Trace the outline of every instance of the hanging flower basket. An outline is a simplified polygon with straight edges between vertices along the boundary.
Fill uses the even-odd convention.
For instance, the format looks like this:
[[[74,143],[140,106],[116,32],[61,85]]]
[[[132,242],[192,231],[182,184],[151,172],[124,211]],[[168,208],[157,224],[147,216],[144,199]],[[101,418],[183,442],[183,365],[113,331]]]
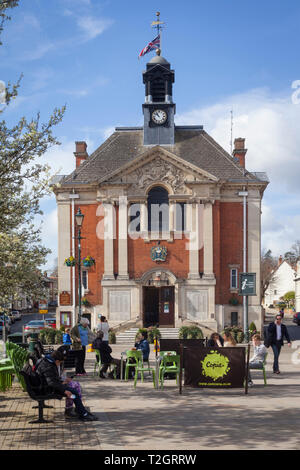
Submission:
[[[82,305],[86,306],[84,307],[89,307],[91,305],[89,301],[86,297],[83,297],[82,300]]]
[[[73,256],[69,256],[71,257],[66,258],[64,264],[69,267],[72,267],[76,265],[76,260]]]
[[[89,255],[84,258],[83,257],[82,263],[84,267],[90,267],[94,265],[95,263],[95,259],[93,258]]]

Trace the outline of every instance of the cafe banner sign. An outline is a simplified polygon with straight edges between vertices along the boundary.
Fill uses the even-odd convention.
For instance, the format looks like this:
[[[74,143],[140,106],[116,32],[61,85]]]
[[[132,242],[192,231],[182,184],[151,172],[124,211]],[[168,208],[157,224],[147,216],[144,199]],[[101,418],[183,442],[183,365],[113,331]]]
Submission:
[[[205,388],[244,388],[246,360],[245,347],[220,348],[216,349],[204,347],[200,348],[191,348],[184,351],[184,361],[185,365],[184,376],[184,385],[187,386]]]

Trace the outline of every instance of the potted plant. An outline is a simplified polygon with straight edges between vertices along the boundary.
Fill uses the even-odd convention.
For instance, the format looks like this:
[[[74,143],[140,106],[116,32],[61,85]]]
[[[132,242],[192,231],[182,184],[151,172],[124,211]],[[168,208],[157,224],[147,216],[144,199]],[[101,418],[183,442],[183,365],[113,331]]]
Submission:
[[[179,338],[182,339],[203,339],[203,333],[200,327],[196,326],[182,326],[179,331]]]
[[[86,267],[90,267],[94,265],[95,263],[95,259],[89,255],[85,257],[84,257],[82,261],[83,266]]]
[[[229,304],[234,305],[232,306],[237,306],[239,303],[239,301],[237,297],[233,296],[229,299]]]
[[[249,334],[250,338],[255,334],[257,333],[257,329],[255,323],[253,322],[252,321],[249,327]]]
[[[76,260],[73,256],[69,256],[71,257],[66,258],[64,262],[65,265],[69,267],[72,267],[76,265]]]

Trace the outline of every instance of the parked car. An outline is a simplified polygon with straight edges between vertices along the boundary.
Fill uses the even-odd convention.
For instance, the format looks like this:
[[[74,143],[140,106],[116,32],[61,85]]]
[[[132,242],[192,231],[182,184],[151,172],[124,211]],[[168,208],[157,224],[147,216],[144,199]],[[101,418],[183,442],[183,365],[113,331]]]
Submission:
[[[13,310],[12,309],[11,314],[15,320],[21,320],[22,316],[21,312],[17,310]]]
[[[45,321],[47,325],[47,327],[50,327],[56,329],[56,318],[45,318]]]
[[[57,307],[58,305],[56,300],[52,300],[54,301],[49,301],[48,303],[48,307]]]
[[[10,316],[7,313],[3,314],[2,312],[1,317],[2,321],[5,314],[5,320],[8,325],[11,326],[13,322]]]
[[[298,312],[294,314],[293,317],[293,322],[297,324],[299,327],[300,325],[300,312]]]
[[[12,312],[8,312],[5,314],[6,316],[10,321],[10,325],[15,323],[16,319],[15,318],[12,314]]]
[[[0,316],[0,320],[1,332],[1,336],[3,332],[4,320],[3,316]],[[10,333],[10,325],[7,321],[7,319],[5,321],[7,335],[8,334]]]
[[[26,332],[38,332],[43,329],[47,327],[46,324],[47,323],[43,320],[33,320],[29,322],[29,323],[25,325],[24,330]]]

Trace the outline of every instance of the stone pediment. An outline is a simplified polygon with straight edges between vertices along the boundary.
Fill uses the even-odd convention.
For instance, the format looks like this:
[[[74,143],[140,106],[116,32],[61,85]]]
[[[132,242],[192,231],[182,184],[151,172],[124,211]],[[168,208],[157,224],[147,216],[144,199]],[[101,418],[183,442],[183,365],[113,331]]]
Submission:
[[[126,184],[134,187],[136,192],[142,193],[146,192],[149,187],[156,183],[163,183],[170,188],[173,193],[177,193],[185,194],[189,192],[188,187],[188,183],[197,184],[208,184],[215,183],[219,180],[215,176],[211,175],[204,171],[172,154],[161,147],[156,147],[134,160],[129,164],[125,165],[98,183],[111,185]]]

